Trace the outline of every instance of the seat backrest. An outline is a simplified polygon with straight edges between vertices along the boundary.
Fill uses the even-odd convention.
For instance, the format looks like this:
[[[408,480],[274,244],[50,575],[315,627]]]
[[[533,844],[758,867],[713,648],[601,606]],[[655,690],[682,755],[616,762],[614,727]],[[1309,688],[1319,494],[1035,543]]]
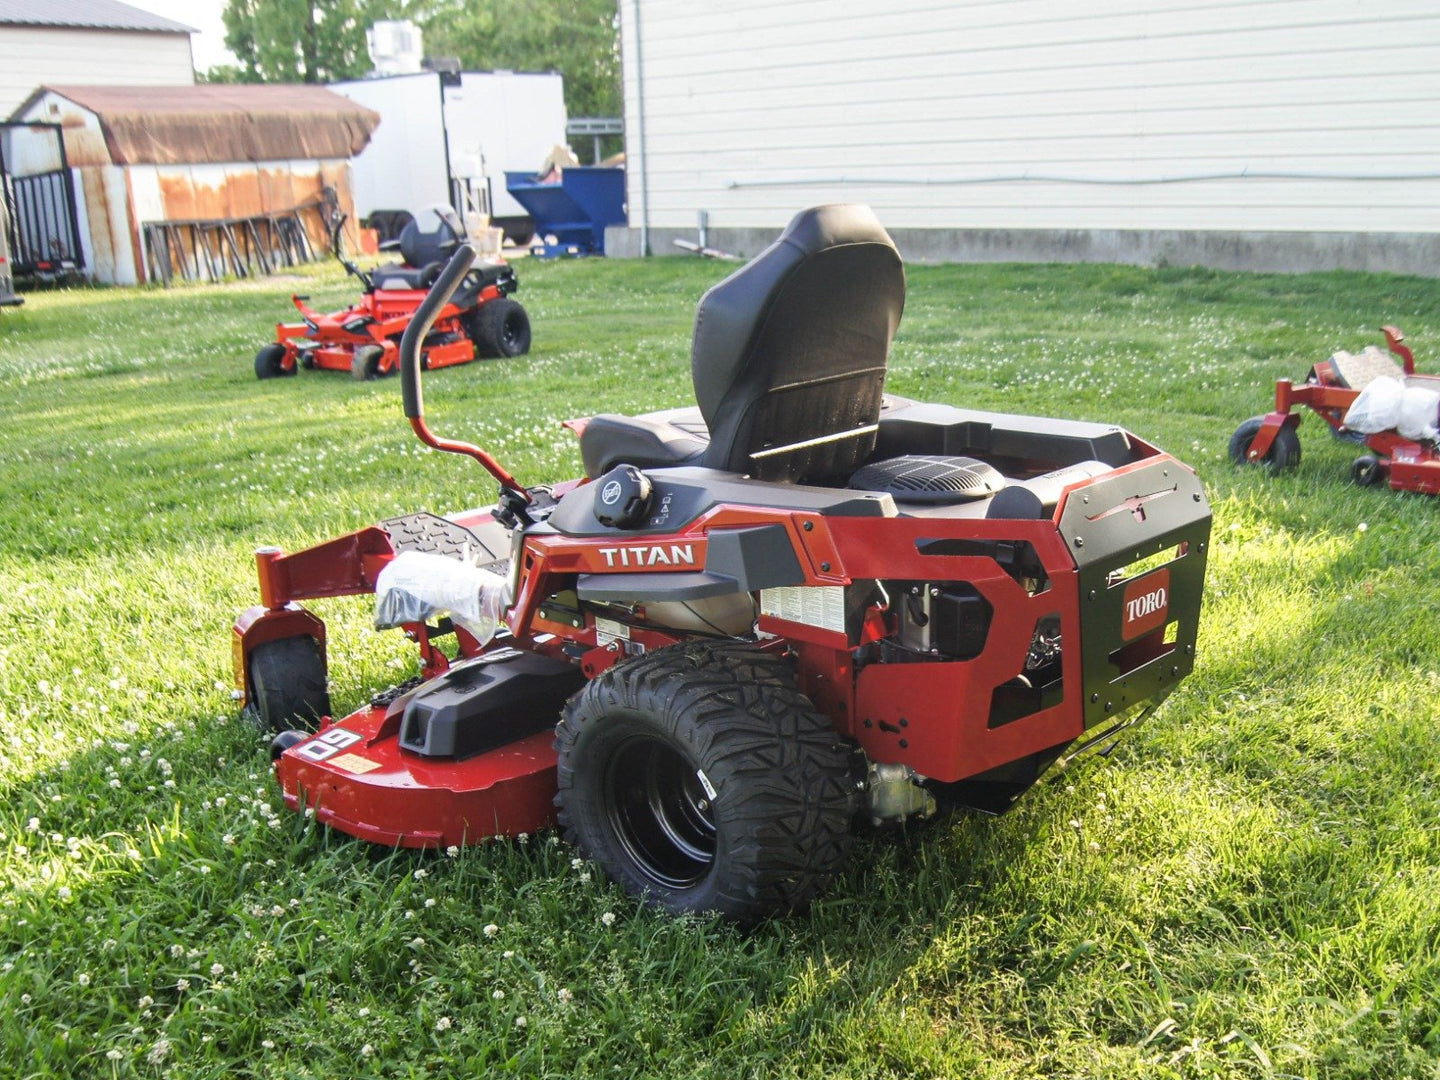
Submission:
[[[399,238],[401,254],[406,265],[417,269],[447,259],[465,235],[464,225],[451,207],[439,204],[423,208],[403,229]]]
[[[902,315],[905,291],[903,265],[892,241],[868,206],[825,205],[800,212],[776,241],[735,273],[708,290],[698,306],[692,345],[692,372],[697,402],[711,434],[702,464],[771,481],[823,483],[848,476],[873,451],[889,347]]]

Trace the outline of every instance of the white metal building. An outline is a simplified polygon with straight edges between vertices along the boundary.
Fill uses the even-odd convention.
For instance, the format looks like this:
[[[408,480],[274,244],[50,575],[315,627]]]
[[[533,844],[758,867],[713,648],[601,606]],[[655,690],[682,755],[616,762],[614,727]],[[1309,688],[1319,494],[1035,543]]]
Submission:
[[[671,250],[674,236],[695,237],[698,212],[707,212],[711,244],[751,254],[800,207],[837,200],[871,203],[911,258],[1160,261],[1267,269],[1343,266],[1440,274],[1440,10],[1432,0],[1103,0],[1081,5],[1065,0],[902,0],[884,5],[867,0],[731,0],[621,0],[630,226],[613,236],[616,253]]]
[[[0,120],[7,116],[41,84],[186,85],[194,83],[190,35],[193,28],[113,0],[0,0]]]

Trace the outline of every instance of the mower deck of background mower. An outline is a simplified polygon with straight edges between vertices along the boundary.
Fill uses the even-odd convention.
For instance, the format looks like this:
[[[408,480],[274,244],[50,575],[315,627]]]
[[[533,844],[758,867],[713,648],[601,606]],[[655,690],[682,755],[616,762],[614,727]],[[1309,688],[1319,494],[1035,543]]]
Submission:
[[[1360,456],[1352,464],[1351,477],[1358,485],[1369,486],[1386,479],[1393,490],[1440,495],[1440,453],[1434,443],[1405,438],[1393,430],[1363,435],[1345,428],[1346,413],[1373,379],[1390,377],[1407,386],[1420,386],[1440,391],[1440,375],[1416,374],[1413,352],[1404,342],[1404,335],[1396,326],[1381,327],[1390,351],[1401,360],[1398,364],[1371,348],[1355,356],[1342,352],[1313,367],[1301,387],[1286,379],[1277,380],[1274,411],[1250,419],[1238,426],[1229,443],[1229,454],[1234,464],[1262,464],[1276,471],[1298,465],[1302,454],[1297,430],[1302,416],[1293,410],[1299,405],[1309,409],[1326,423],[1336,437],[1364,443],[1374,453]]]
[[[272,749],[286,804],[346,833],[394,846],[450,846],[554,825],[634,896],[675,911],[715,911],[744,921],[803,906],[843,865],[854,820],[893,823],[961,804],[999,813],[1057,763],[1100,750],[1167,696],[1193,667],[1211,514],[1193,470],[1130,433],[1109,425],[1008,415],[882,397],[886,358],[904,304],[904,272],[892,242],[866,207],[827,206],[800,213],[775,244],[706,294],[698,308],[691,360],[699,409],[577,422],[587,478],[526,489],[483,449],[436,438],[424,423],[417,344],[466,270],[468,251],[456,253],[407,332],[401,349],[404,411],[422,442],[476,458],[501,486],[497,504],[443,518],[424,513],[387,521],[291,555],[269,547],[257,553],[261,600],[235,624],[236,679],[249,713],[276,736]],[[306,598],[393,591],[394,571],[417,552],[459,575],[503,613],[493,639],[450,619],[435,596],[403,628],[420,648],[421,676],[332,720],[321,621],[298,605]]]
[[[342,217],[332,228],[332,251],[348,272],[362,283],[363,295],[356,305],[328,314],[311,309],[306,296],[291,297],[303,321],[276,324],[277,341],[260,349],[255,360],[255,374],[262,379],[295,374],[300,367],[347,371],[360,381],[396,373],[399,366],[399,342],[451,253],[465,236],[463,225],[450,207],[430,207],[406,225],[397,243],[405,263],[384,265],[367,272],[345,258],[340,248]],[[421,345],[421,364],[428,369],[466,363],[475,359],[518,356],[529,351],[531,332],[525,309],[510,297],[519,287],[513,268],[500,259],[473,268],[435,318]]]

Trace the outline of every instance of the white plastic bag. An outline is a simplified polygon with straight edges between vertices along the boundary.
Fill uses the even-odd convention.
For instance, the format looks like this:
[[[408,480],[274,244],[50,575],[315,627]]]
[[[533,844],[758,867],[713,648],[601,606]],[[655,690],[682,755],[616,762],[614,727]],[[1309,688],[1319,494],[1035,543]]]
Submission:
[[[1371,434],[1396,429],[1400,419],[1401,402],[1406,389],[1399,380],[1381,375],[1368,384],[1349,408],[1344,419],[1344,427],[1366,434]]]
[[[483,643],[493,636],[505,609],[510,602],[508,581],[494,573],[451,558],[426,552],[406,551],[400,553],[382,569],[377,579],[375,624],[378,629],[392,628],[408,622],[425,622],[436,617],[447,615]]]
[[[1407,387],[1403,395],[1397,427],[1399,434],[1407,439],[1436,441],[1440,434],[1437,423],[1440,419],[1440,392],[1420,387]]]

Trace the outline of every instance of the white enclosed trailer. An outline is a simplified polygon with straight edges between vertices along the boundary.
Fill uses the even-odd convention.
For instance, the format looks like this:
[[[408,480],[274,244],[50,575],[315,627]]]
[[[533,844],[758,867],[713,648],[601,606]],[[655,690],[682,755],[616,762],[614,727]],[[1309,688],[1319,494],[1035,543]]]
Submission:
[[[565,143],[567,119],[559,73],[498,72],[424,72],[331,84],[331,89],[379,113],[383,119],[366,149],[351,162],[356,209],[361,218],[397,211],[414,212],[430,204],[448,203],[462,212],[483,211],[514,236],[527,230],[529,217],[505,189],[504,171],[534,171],[554,146]]]

